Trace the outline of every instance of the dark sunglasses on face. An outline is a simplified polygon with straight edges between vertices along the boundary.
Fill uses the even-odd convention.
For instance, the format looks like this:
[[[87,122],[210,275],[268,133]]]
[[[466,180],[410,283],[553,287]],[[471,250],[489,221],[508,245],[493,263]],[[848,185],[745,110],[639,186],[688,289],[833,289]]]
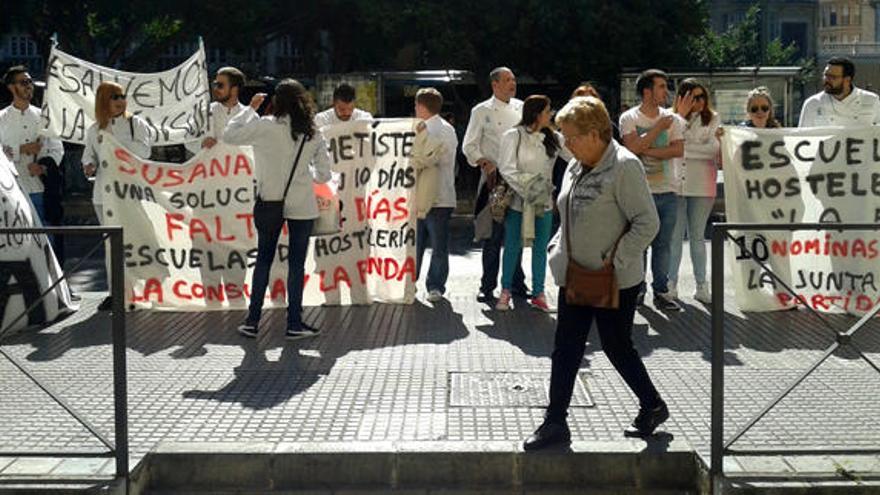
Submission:
[[[14,82],[18,85],[25,87],[34,85],[33,84],[33,80],[28,78],[29,79],[22,79]]]
[[[760,111],[765,113],[769,111],[770,110],[769,106],[753,106],[749,109],[751,113],[757,113],[760,109]]]
[[[115,101],[122,100],[126,100],[126,96],[123,94],[115,94],[110,97],[111,100]]]

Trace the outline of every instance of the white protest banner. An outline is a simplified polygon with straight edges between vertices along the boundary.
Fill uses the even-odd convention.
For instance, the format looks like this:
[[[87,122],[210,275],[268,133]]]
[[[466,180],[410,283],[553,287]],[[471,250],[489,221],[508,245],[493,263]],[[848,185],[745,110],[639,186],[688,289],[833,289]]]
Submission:
[[[0,333],[34,303],[40,302],[27,316],[20,319],[11,327],[10,331],[33,325],[50,322],[73,309],[67,282],[62,281],[40,301],[40,296],[62,277],[62,271],[56,259],[48,239],[45,235],[27,234],[0,234],[0,322]],[[32,207],[28,197],[19,187],[14,174],[15,166],[0,152],[0,228],[25,228],[42,226]]]
[[[246,309],[250,294],[251,273],[256,259],[256,233],[253,222],[254,166],[251,149],[219,143],[211,149],[204,149],[183,165],[142,162],[105,134],[101,154],[109,158],[98,173],[104,174],[104,215],[107,223],[124,225],[127,303],[141,309],[194,310]],[[341,200],[343,228],[339,234],[313,238],[307,258],[304,285],[304,304],[363,304],[373,302],[412,302],[415,276],[415,224],[409,215],[414,183],[408,160],[413,140],[412,119],[381,121],[377,124],[347,124],[326,132],[336,174],[331,189],[336,189]],[[285,306],[288,245],[286,228],[282,232],[266,295],[266,307]]]
[[[364,304],[372,302],[410,303],[414,300],[416,228],[415,199],[415,171],[409,162],[415,137],[414,119],[377,119],[372,121],[358,121],[324,127],[322,131],[329,145],[335,184],[341,204],[342,230],[339,234],[313,238],[309,259],[315,261],[314,272],[320,275],[321,284],[306,284],[306,296],[320,298],[328,304]]]
[[[208,131],[210,126],[209,107],[211,97],[207,75],[204,46],[200,44],[199,50],[180,66],[164,72],[146,74],[125,72],[100,66],[74,57],[53,46],[47,63],[47,89],[42,108],[43,134],[80,144],[84,143],[86,130],[94,123],[95,92],[102,81],[115,81],[121,85],[127,98],[127,110],[145,119],[149,126],[153,145],[177,144],[198,139]]]
[[[733,222],[793,224],[813,222],[834,223],[877,223],[880,216],[880,128],[863,128],[761,129],[726,127],[722,142],[727,220]],[[880,262],[880,235],[875,231],[839,231],[830,226],[826,231],[773,231],[733,233],[736,241],[730,244],[737,303],[742,310],[765,311],[805,305],[823,312],[865,313],[880,301]],[[755,258],[767,264],[797,295],[793,296],[759,265]]]

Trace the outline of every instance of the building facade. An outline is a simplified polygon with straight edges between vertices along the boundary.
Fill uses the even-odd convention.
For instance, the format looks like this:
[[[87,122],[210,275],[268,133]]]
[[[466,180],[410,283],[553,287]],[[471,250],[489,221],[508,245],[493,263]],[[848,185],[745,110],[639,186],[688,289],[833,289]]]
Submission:
[[[746,13],[753,5],[758,4],[761,9],[761,38],[763,45],[779,37],[784,47],[794,43],[798,50],[797,57],[810,58],[817,55],[817,35],[816,30],[818,14],[818,0],[712,0],[710,4],[710,21],[712,29],[719,34],[745,19]]]

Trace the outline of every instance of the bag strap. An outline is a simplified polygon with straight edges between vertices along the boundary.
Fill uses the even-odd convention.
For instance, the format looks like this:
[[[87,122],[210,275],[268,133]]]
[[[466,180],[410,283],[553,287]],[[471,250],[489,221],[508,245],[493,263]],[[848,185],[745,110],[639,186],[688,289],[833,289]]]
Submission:
[[[129,123],[131,139],[133,141],[135,140],[134,135],[134,126],[133,122],[134,116],[132,116],[128,119]]]
[[[288,192],[295,172],[298,166],[299,162],[306,138],[305,134],[301,134],[301,140],[300,145],[291,171],[286,184],[283,196],[282,195],[281,201],[285,201]]]
[[[571,259],[571,243],[570,239],[571,213],[571,204],[576,189],[580,182],[588,173],[582,170],[576,181],[570,189],[568,199],[566,203],[566,214],[564,226],[566,241],[566,251],[568,254],[569,259]],[[628,222],[623,231],[618,237],[615,242],[610,255],[610,258],[613,262],[619,243],[622,238],[630,229],[631,224]]]

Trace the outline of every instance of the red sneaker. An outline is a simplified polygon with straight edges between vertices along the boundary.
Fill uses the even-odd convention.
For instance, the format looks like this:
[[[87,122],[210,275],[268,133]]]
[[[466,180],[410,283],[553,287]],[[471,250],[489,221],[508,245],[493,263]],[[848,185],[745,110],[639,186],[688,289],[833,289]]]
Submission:
[[[546,312],[551,312],[551,308],[547,302],[544,293],[540,293],[535,297],[530,300],[531,306],[536,309]]]

